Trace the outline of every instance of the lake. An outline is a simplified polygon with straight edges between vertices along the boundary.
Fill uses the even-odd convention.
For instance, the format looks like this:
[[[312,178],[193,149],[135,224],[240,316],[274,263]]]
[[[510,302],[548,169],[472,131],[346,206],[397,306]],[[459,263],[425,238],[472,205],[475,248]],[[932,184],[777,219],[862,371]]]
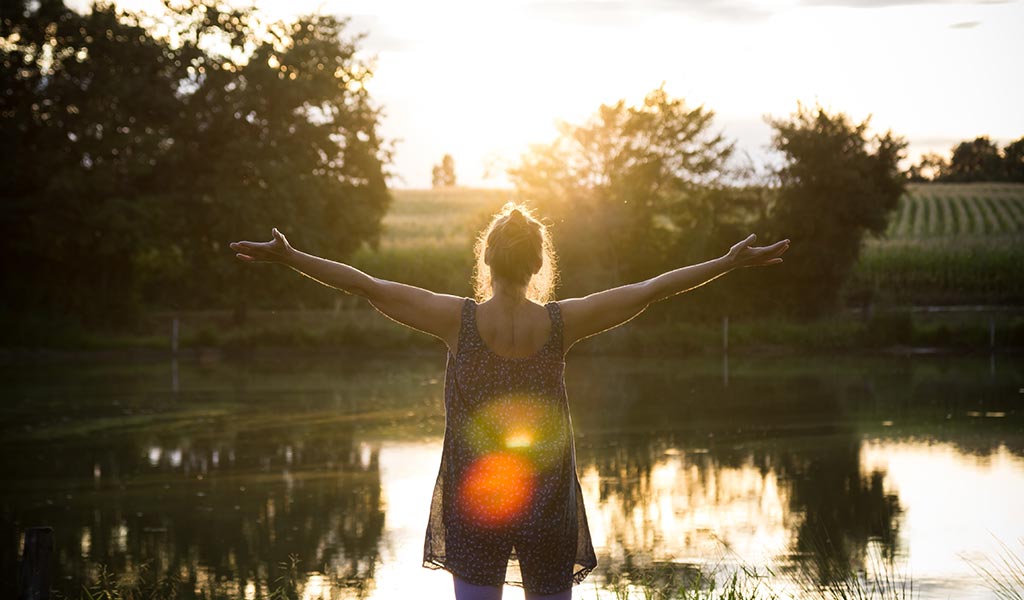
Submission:
[[[780,594],[841,579],[852,570],[911,583],[919,598],[996,598],[977,568],[996,568],[1007,552],[1024,558],[1024,362],[1018,357],[827,357],[637,358],[570,356],[566,378],[575,431],[578,469],[599,565],[575,593],[583,598],[643,597],[644,589],[629,584],[680,573],[772,569],[763,586]],[[170,573],[186,583],[194,598],[264,598],[290,575],[302,599],[451,597],[451,576],[421,567],[423,537],[442,444],[444,356],[295,358],[13,365],[1,367],[5,387],[0,411],[2,440],[0,594],[12,597],[24,529],[39,524],[55,528],[54,588],[75,598],[106,571],[126,578]],[[506,598],[523,597],[520,589],[507,588]]]

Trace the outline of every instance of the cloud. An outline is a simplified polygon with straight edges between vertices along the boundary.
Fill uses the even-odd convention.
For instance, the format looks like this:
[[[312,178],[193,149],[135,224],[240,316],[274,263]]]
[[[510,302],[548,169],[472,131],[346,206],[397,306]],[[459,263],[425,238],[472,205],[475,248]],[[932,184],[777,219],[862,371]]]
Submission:
[[[803,0],[801,4],[805,6],[838,6],[852,8],[882,8],[894,6],[925,5],[943,5],[963,3],[961,0]],[[975,0],[969,4],[1007,4],[1013,0]]]
[[[366,43],[359,46],[378,52],[399,52],[413,50],[417,45],[415,41],[388,27],[387,22],[378,15],[368,14],[351,14],[346,16],[349,20],[346,30],[350,34],[366,34]]]
[[[979,25],[981,23],[978,21],[967,21],[965,22],[961,22],[953,24],[948,27],[958,29],[968,29],[973,28]]]
[[[741,0],[637,0],[633,1],[611,0],[542,0],[529,3],[528,10],[539,17],[559,22],[605,26],[619,26],[644,18],[655,17],[662,14],[672,14],[691,15],[702,19],[736,22],[748,22],[764,20],[776,12],[755,3]]]

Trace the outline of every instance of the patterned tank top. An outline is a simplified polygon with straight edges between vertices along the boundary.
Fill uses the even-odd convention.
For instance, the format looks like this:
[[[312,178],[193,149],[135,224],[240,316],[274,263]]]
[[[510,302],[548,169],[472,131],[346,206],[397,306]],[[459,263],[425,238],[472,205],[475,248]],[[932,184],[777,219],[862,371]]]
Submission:
[[[539,593],[556,593],[562,589],[546,590],[544,583],[531,586],[529,570],[539,563],[562,565],[577,584],[597,565],[576,470],[572,427],[564,382],[563,329],[560,307],[555,301],[545,305],[552,325],[546,344],[533,355],[523,358],[502,357],[491,350],[481,338],[476,320],[477,303],[468,297],[463,306],[457,351],[448,355],[444,389],[446,424],[441,463],[434,490],[424,548],[424,567],[445,569],[473,583],[489,584],[485,557],[501,551],[502,566],[508,558],[503,582],[521,586],[526,575],[526,589]]]

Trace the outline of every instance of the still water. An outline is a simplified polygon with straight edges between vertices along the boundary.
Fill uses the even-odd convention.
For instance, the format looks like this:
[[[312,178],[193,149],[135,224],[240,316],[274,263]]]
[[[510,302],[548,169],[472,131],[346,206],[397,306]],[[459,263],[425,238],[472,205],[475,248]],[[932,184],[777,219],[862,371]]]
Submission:
[[[600,566],[575,593],[580,598],[612,598],[623,582],[663,568],[734,570],[737,565],[774,570],[766,584],[778,593],[861,569],[911,581],[920,598],[995,598],[975,569],[999,557],[1001,545],[1024,558],[1024,362],[1017,357],[819,358],[646,359],[571,357],[566,378],[574,420],[578,468]],[[264,598],[287,572],[298,578],[301,598],[450,598],[451,576],[419,566],[429,503],[438,464],[443,430],[443,357],[343,357],[3,367],[0,456],[4,484],[0,496],[0,594],[12,596],[23,529],[38,524],[55,528],[55,587],[73,598],[104,569],[127,578],[142,573],[173,573],[199,598]],[[506,598],[522,597],[521,591],[509,588]]]

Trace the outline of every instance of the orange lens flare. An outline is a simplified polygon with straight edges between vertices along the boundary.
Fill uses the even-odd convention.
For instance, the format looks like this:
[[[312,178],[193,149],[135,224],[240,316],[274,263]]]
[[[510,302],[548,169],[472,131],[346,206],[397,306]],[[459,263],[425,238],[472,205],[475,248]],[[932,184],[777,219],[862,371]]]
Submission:
[[[485,455],[479,458],[470,466],[461,484],[459,491],[459,505],[464,514],[478,527],[494,528],[509,524],[525,513],[529,506],[534,490],[534,472],[530,463],[526,458],[511,453],[502,452]]]

